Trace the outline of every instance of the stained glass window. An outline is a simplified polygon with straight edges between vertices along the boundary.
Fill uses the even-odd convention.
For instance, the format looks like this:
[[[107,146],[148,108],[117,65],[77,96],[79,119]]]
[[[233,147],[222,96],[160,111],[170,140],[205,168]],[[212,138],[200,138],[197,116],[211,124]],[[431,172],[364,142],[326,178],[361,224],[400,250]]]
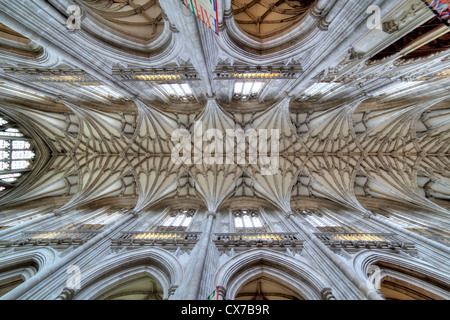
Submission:
[[[10,147],[10,143],[9,141],[0,139],[0,149],[6,149]]]
[[[0,117],[0,184],[2,191],[11,187],[23,176],[23,172],[30,170],[36,153],[32,150],[32,143],[11,120],[4,117]]]
[[[335,82],[322,82],[314,85],[305,90],[302,95],[300,99],[302,100],[306,100],[313,97],[322,95],[327,93],[339,86],[339,83]]]
[[[9,182],[9,183],[14,182],[23,174],[19,173],[11,173],[9,174],[4,174],[0,175],[0,180],[4,181],[5,182]]]
[[[12,151],[11,156],[12,154],[11,158],[14,160],[21,159],[30,159],[34,158],[35,154],[31,151],[29,150],[25,150],[27,151]]]
[[[31,148],[30,147],[30,143],[26,141],[18,140],[16,140],[12,142],[13,147],[12,148],[16,150],[27,149]]]
[[[11,170],[19,170],[28,168],[30,166],[30,162],[28,161],[12,161],[11,164]]]
[[[122,95],[116,91],[105,85],[95,85],[89,84],[91,85],[84,85],[83,88],[85,88],[89,91],[97,95],[99,95],[103,97],[109,97],[115,99],[124,99],[123,95]]]
[[[10,157],[10,153],[6,151],[0,151],[0,160],[8,160]]]
[[[4,171],[9,170],[10,166],[10,163],[9,162],[1,161],[0,164],[0,171]]]
[[[236,216],[235,219],[235,226],[236,230],[241,231],[244,229],[244,226],[242,218],[240,216]]]
[[[21,133],[14,132],[0,131],[0,136],[17,137],[23,137],[23,134]]]

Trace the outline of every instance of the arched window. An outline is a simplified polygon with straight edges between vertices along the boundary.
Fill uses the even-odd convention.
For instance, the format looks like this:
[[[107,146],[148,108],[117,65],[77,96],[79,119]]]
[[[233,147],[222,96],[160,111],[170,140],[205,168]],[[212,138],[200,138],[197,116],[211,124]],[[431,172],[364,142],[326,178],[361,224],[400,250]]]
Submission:
[[[31,170],[35,156],[35,152],[33,150],[33,141],[23,133],[15,123],[6,117],[0,116],[0,194],[8,188],[12,188],[23,175]]]
[[[256,211],[252,210],[236,210],[232,213],[234,214],[234,219],[236,232],[243,232],[250,233],[265,232],[267,231],[261,219]]]
[[[191,88],[188,83],[163,83],[159,85],[170,98],[177,101],[187,102],[195,100],[195,98]]]
[[[158,226],[157,231],[185,231],[191,222],[194,214],[195,210],[191,209],[187,210],[188,209],[180,209],[172,212],[169,217],[164,220],[161,225]]]
[[[414,222],[410,219],[400,216],[389,215],[389,217],[385,217],[381,215],[379,215],[388,221],[406,230],[413,232],[422,236],[438,242],[442,243],[446,245],[450,245],[450,240],[449,233],[444,231],[438,230],[430,226],[426,226],[418,222]]]
[[[321,214],[320,214],[308,209],[304,210],[297,210],[297,212],[301,214],[305,219],[309,223],[316,228],[321,232],[328,232],[337,233],[335,232],[341,233],[346,231],[344,227],[338,223]]]
[[[235,82],[233,95],[234,99],[243,101],[255,99],[260,93],[265,83],[261,81],[247,80],[240,80]]]
[[[86,231],[99,230],[108,225],[114,222],[120,218],[123,217],[125,210],[122,210],[122,212],[116,211],[118,212],[106,213],[102,214],[82,223],[81,225],[76,227],[77,230]]]

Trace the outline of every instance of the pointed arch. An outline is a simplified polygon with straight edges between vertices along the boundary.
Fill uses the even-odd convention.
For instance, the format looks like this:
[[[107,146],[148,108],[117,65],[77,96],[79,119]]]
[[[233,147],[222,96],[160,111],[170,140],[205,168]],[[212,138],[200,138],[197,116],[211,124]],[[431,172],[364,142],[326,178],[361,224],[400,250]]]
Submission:
[[[160,283],[163,293],[163,298],[166,299],[173,293],[173,289],[180,285],[183,275],[183,269],[179,261],[170,253],[164,250],[157,248],[150,248],[152,249],[137,250],[114,256],[100,263],[88,270],[84,270],[80,286],[81,289],[75,292],[74,300],[91,300],[102,296],[107,296],[108,291],[120,284],[123,279],[135,279],[145,275],[152,277]]]
[[[309,300],[318,300],[322,299],[322,293],[331,287],[330,282],[318,272],[306,264],[288,255],[270,250],[251,249],[234,257],[221,266],[216,275],[215,280],[215,285],[226,289],[225,299],[234,299],[240,288],[260,274],[265,272],[267,275],[275,277],[286,285],[290,283],[289,288],[297,292],[300,297]]]
[[[427,299],[450,300],[450,278],[448,275],[448,268],[444,266],[440,269],[428,263],[411,258],[382,252],[376,252],[367,250],[356,254],[353,260],[353,267],[356,273],[363,279],[367,279],[367,281],[376,282],[373,286],[381,286],[384,280],[392,281],[397,283],[399,287],[405,287],[405,291],[410,291],[411,296],[417,299]],[[374,265],[380,271],[379,278],[374,277],[369,280],[369,274]]]

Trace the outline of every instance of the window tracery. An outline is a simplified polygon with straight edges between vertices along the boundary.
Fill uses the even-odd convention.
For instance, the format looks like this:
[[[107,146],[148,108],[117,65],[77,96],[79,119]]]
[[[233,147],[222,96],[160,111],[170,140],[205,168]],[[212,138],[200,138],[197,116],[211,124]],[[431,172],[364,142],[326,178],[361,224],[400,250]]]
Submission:
[[[242,209],[244,210],[237,210],[233,211],[235,228],[236,232],[251,233],[265,232],[267,231],[263,223],[263,222],[258,214],[255,210],[248,210]]]
[[[186,231],[192,220],[195,210],[191,209],[179,209],[171,212],[170,216],[165,219],[162,224],[158,226],[157,231]]]
[[[188,83],[165,83],[159,85],[161,88],[171,99],[180,101],[185,102],[191,101],[195,99],[194,95]]]
[[[78,230],[87,231],[98,230],[114,222],[120,218],[124,216],[123,212],[114,212],[112,213],[105,213],[90,220],[76,228]]]
[[[35,153],[33,150],[33,144],[31,140],[23,134],[14,122],[4,117],[0,117],[0,193],[11,187],[28,171],[32,168]]]
[[[242,81],[236,81],[234,87],[234,93],[233,95],[234,99],[239,100],[243,100],[243,101],[255,99],[260,93],[265,83],[260,81],[246,80]]]
[[[321,232],[326,232],[339,233],[346,232],[345,228],[338,223],[333,221],[327,217],[321,214],[319,214],[309,209],[304,210],[297,210],[306,220],[310,224]]]

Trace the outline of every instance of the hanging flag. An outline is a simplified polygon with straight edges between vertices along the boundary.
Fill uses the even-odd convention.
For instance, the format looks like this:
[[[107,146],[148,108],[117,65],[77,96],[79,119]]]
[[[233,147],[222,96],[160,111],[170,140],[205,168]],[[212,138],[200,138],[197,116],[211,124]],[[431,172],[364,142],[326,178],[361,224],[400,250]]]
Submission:
[[[440,20],[448,26],[450,26],[450,0],[422,0],[435,14]]]
[[[219,287],[215,287],[217,288],[209,295],[211,296],[208,296],[207,300],[219,300]]]
[[[218,19],[217,0],[181,0],[182,4],[184,5],[205,24],[219,36],[218,23]]]

